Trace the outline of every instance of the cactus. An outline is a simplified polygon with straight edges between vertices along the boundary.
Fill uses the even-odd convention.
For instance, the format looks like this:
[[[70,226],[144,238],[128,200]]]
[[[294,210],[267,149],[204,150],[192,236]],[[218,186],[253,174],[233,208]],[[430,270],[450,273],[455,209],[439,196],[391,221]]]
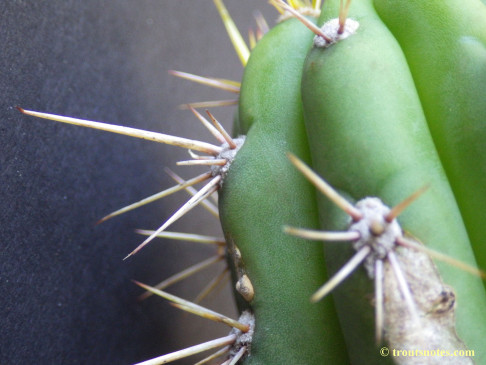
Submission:
[[[246,47],[221,0],[214,0],[245,68],[241,88],[226,80],[201,78],[176,71],[174,75],[240,93],[234,134],[230,136],[209,111],[208,119],[191,106],[192,112],[217,139],[217,144],[21,109],[24,114],[113,132],[187,148],[193,159],[179,164],[208,166],[206,172],[186,181],[174,176],[178,185],[108,215],[105,220],[201,182],[207,184],[156,230],[140,232],[148,236],[127,258],[135,254],[158,236],[216,242],[216,257],[154,286],[136,282],[146,291],[172,301],[176,307],[233,327],[227,336],[140,363],[161,364],[215,348],[224,348],[203,362],[224,356],[220,364],[355,364],[400,363],[435,364],[443,360],[455,364],[486,363],[486,353],[482,349],[486,327],[486,294],[476,262],[485,267],[483,211],[486,153],[482,146],[486,68],[486,8],[479,0],[436,2],[413,0],[375,0],[335,1],[271,1],[283,15],[281,21],[265,34],[263,25],[250,53]],[[165,287],[224,257],[231,273],[240,318],[232,319],[166,292]],[[171,224],[216,192],[225,242],[207,237],[165,232]],[[383,344],[396,351],[412,351],[415,356],[393,356],[379,350]],[[427,351],[459,351],[459,357],[435,356]],[[323,246],[308,240],[326,241]],[[352,247],[337,241],[352,241]]]

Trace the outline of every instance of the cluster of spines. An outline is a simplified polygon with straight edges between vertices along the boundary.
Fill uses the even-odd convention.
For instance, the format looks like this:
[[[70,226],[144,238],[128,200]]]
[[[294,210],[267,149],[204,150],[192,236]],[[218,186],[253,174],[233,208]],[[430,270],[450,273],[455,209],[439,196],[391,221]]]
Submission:
[[[389,210],[381,201],[377,202],[385,208],[386,213],[381,217],[371,221],[367,228],[372,237],[379,237],[387,230],[388,226],[394,223],[399,229],[384,256],[375,255],[378,249],[372,244],[366,243],[360,245],[353,257],[320,288],[312,295],[311,300],[316,302],[322,299],[332,291],[348,277],[356,268],[373,255],[374,266],[370,276],[374,277],[375,291],[375,337],[377,345],[382,343],[384,327],[384,308],[383,267],[385,260],[389,263],[392,269],[403,297],[414,322],[419,326],[419,317],[413,296],[405,278],[395,251],[396,247],[400,246],[423,252],[431,257],[448,263],[485,279],[486,273],[453,258],[436,251],[427,248],[411,239],[404,237],[396,219],[405,209],[425,192],[428,187],[424,186]],[[286,233],[310,240],[327,241],[357,242],[363,239],[363,234],[353,228],[353,224],[360,222],[364,217],[363,212],[344,198],[323,179],[294,155],[288,154],[289,159],[300,172],[324,195],[349,216],[351,222],[349,231],[339,232],[331,232],[310,230],[305,228],[283,227]]]
[[[196,234],[165,231],[169,226],[200,203],[215,217],[219,217],[218,208],[208,198],[219,189],[222,176],[209,171],[186,181],[167,168],[167,172],[178,184],[170,188],[110,213],[97,222],[99,224],[109,219],[137,208],[182,190],[186,190],[192,197],[177,210],[162,226],[155,230],[137,230],[137,232],[148,237],[128,255],[125,259],[135,254],[156,237],[193,241],[216,246],[216,254],[166,279],[153,287],[135,281],[135,283],[147,291],[139,298],[144,299],[153,294],[157,295],[171,301],[175,307],[215,321],[223,323],[238,329],[242,334],[249,331],[249,325],[244,324],[196,304],[162,291],[165,288],[191,276],[216,263],[225,260],[225,240],[220,238]],[[179,162],[178,165],[194,165],[223,166],[229,161],[219,157],[223,149],[219,146],[199,141],[131,128],[26,110],[19,108],[22,113],[38,117],[122,134],[183,147],[188,149],[192,159]],[[225,345],[226,352],[217,351],[218,357],[227,354],[238,339],[238,335],[233,333],[228,336],[146,361],[140,364],[158,364],[165,363]],[[236,149],[238,146],[212,114],[207,110],[210,122],[190,105],[191,110],[216,138],[221,144],[225,144],[231,149]],[[195,303],[199,302],[227,276],[229,271],[226,266],[222,272],[212,279],[196,298]],[[246,347],[242,346],[231,358],[229,363],[225,360],[224,364],[234,364],[244,355]],[[196,184],[210,180],[198,191],[192,187]],[[199,364],[204,364],[215,357],[211,356]],[[193,150],[207,154],[202,156],[194,153]]]
[[[221,174],[215,174],[212,170],[185,181],[169,169],[165,169],[167,173],[178,183],[174,186],[117,210],[101,218],[97,224],[185,189],[192,197],[184,204],[161,226],[155,230],[136,230],[139,234],[148,236],[144,241],[125,257],[125,259],[135,254],[156,237],[210,244],[216,246],[216,254],[162,281],[154,286],[150,286],[137,281],[133,282],[146,290],[139,299],[143,300],[154,294],[170,301],[175,307],[214,321],[226,324],[235,329],[227,336],[145,361],[139,364],[158,364],[170,362],[213,349],[223,347],[215,353],[197,363],[201,365],[223,356],[230,356],[220,365],[234,365],[247,353],[247,346],[238,342],[240,335],[249,332],[253,324],[243,323],[203,307],[197,304],[223,281],[229,275],[229,269],[226,265],[221,272],[208,283],[192,302],[183,299],[163,291],[167,287],[187,278],[225,259],[225,241],[221,238],[196,234],[165,231],[169,226],[197,205],[201,204],[214,216],[219,218],[218,208],[208,198],[219,189],[222,178]],[[222,167],[228,163],[227,159],[219,157],[225,144],[230,150],[240,147],[207,108],[234,105],[238,103],[237,99],[205,101],[181,105],[181,109],[189,109],[217,140],[221,146],[200,141],[116,125],[45,113],[18,108],[23,114],[70,124],[92,128],[182,147],[188,149],[191,159],[177,162],[178,166],[195,166]],[[213,0],[221,17],[243,66],[246,64],[250,51],[268,30],[268,25],[260,13],[255,14],[258,29],[249,31],[250,49],[246,44],[221,0]],[[171,75],[227,91],[239,95],[240,83],[225,79],[200,76],[185,72],[170,70]],[[193,186],[203,182],[208,182],[198,192]],[[205,108],[208,118],[199,113],[198,108]]]

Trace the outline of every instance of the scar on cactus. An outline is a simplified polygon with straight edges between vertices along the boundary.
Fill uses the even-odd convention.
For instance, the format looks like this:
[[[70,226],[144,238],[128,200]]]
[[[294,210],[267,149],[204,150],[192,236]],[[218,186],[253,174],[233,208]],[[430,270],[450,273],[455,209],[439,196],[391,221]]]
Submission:
[[[334,241],[352,241],[356,253],[333,277],[312,295],[311,300],[315,302],[321,300],[347,278],[363,262],[369,279],[374,279],[375,289],[375,337],[377,345],[383,341],[383,332],[389,344],[399,348],[420,348],[441,346],[453,349],[464,348],[464,344],[456,336],[454,315],[455,295],[453,289],[443,283],[433,262],[428,256],[444,261],[466,271],[484,278],[486,274],[482,271],[440,253],[424,247],[419,241],[403,232],[396,218],[415,200],[426,191],[427,187],[422,188],[391,209],[378,198],[364,198],[355,205],[351,204],[299,159],[290,153],[289,159],[317,189],[325,195],[351,218],[347,232],[327,232],[291,227],[284,227],[286,233],[311,240]]]

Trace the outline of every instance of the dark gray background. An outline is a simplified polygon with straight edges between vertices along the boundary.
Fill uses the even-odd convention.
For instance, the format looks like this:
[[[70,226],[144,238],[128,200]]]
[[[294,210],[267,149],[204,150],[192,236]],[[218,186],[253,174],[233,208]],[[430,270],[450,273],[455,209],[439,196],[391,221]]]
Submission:
[[[143,239],[134,233],[134,228],[156,228],[187,198],[184,192],[94,227],[94,223],[106,213],[173,185],[162,169],[167,165],[187,179],[198,172],[186,167],[176,167],[175,161],[188,158],[185,150],[127,137],[36,119],[22,115],[15,109],[16,105],[29,109],[107,122],[211,141],[211,137],[188,111],[178,110],[177,105],[185,102],[227,98],[231,95],[169,76],[166,71],[171,69],[238,80],[243,72],[211,0],[11,1],[0,2],[0,114],[0,311],[0,364],[129,364],[227,334],[227,328],[178,312],[161,299],[154,297],[140,304],[135,297],[141,292],[130,280],[135,279],[151,284],[211,255],[212,250],[192,244],[158,240],[128,261],[121,260]],[[258,7],[272,23],[275,13],[264,0],[225,0],[226,4],[244,34],[254,23],[252,13]],[[197,209],[170,229],[218,235],[219,229],[215,220],[201,208]],[[227,288],[203,303],[209,307],[234,315],[232,299]],[[191,299],[208,279],[202,277],[175,287],[170,291]],[[233,110],[218,108],[213,112],[226,126],[230,126]]]

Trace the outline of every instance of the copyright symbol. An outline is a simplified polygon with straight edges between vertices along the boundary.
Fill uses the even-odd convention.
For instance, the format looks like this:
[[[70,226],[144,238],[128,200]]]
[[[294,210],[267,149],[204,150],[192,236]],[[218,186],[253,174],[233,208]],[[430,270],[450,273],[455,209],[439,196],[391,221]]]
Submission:
[[[384,347],[383,346],[380,350],[380,355],[384,357],[388,356],[390,352],[389,349],[390,348]]]

